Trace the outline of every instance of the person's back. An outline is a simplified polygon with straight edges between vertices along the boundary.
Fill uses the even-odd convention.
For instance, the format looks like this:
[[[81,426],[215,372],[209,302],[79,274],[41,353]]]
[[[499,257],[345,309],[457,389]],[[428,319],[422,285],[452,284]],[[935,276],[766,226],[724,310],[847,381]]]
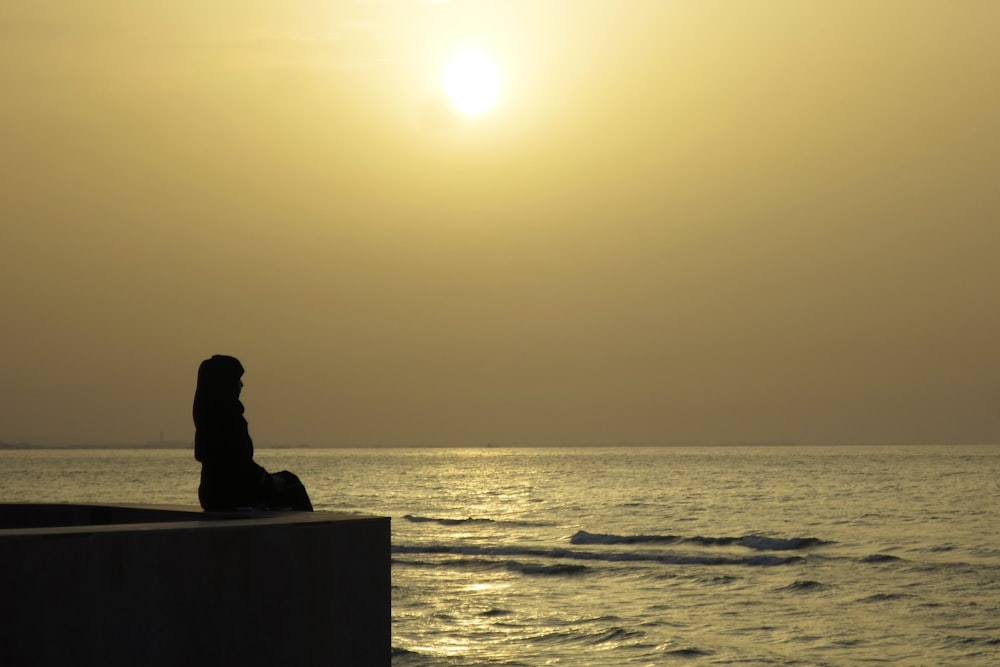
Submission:
[[[253,460],[254,450],[239,397],[242,387],[243,366],[235,357],[215,355],[200,364],[193,408],[193,418],[195,426],[195,457],[202,465],[199,499],[204,510],[218,511],[242,508],[312,510],[307,493],[296,476],[286,471],[271,475]]]

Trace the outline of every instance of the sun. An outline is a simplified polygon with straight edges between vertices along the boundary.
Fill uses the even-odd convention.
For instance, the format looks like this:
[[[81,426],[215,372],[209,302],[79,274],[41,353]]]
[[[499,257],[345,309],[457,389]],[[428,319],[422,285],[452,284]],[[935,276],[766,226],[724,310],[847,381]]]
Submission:
[[[449,59],[442,76],[441,83],[450,100],[457,110],[465,114],[474,115],[482,113],[491,108],[497,101],[500,91],[500,79],[499,72],[492,58],[485,51],[469,49],[457,52]]]

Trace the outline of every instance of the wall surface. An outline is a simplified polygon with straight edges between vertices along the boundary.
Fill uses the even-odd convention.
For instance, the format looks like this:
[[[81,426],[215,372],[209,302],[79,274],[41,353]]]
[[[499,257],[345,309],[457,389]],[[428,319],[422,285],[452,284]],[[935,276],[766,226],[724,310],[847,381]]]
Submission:
[[[0,644],[3,664],[23,666],[44,665],[170,666],[185,665],[389,666],[390,662],[390,519],[318,512],[272,512],[207,513],[195,508],[0,504]]]

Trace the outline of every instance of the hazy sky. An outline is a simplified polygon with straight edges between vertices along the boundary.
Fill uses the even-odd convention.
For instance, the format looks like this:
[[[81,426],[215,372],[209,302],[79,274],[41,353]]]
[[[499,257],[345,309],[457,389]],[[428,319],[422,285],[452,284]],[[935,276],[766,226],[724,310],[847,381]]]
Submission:
[[[77,443],[192,439],[190,409],[198,363],[215,352],[238,356],[247,368],[243,403],[257,444],[705,443],[747,441],[852,442],[1000,441],[1000,2],[989,0],[454,0],[450,2],[298,0],[5,0],[0,21],[0,441]],[[503,82],[498,105],[475,118],[453,111],[438,82],[450,52],[472,44],[492,54]]]

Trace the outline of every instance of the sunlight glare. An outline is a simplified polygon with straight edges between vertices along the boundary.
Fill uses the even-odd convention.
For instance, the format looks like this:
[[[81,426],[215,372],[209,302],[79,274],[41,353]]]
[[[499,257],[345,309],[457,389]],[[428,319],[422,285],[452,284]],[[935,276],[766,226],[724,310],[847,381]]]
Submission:
[[[498,70],[492,58],[483,51],[470,49],[458,52],[450,58],[443,74],[441,82],[449,98],[456,109],[465,114],[474,115],[482,113],[492,107],[498,99],[500,90],[500,78]]]

